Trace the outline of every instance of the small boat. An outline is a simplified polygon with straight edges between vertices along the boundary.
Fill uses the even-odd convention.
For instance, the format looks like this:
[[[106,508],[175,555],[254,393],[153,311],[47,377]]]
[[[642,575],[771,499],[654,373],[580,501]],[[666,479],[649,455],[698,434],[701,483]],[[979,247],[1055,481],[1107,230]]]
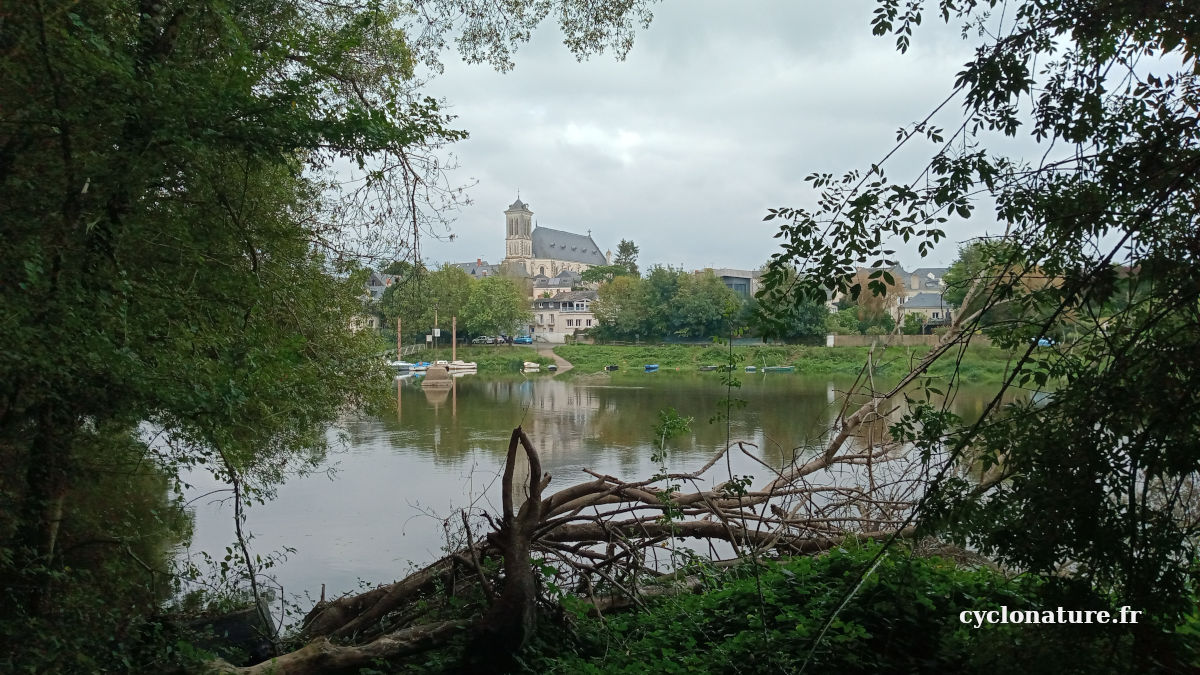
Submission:
[[[648,364],[644,366],[645,372],[656,372],[659,368],[659,364]]]
[[[557,370],[558,369],[556,364],[551,364],[547,366],[547,370],[552,372]]]
[[[400,372],[406,372],[411,370],[414,364],[401,360],[393,361],[386,362],[388,366]]]
[[[428,362],[421,361],[416,363],[411,366],[411,370],[415,372],[425,372],[431,364]]]
[[[456,360],[449,363],[447,367],[451,371],[466,371],[477,370],[477,362],[467,362],[459,360]]]
[[[438,366],[446,367],[448,368],[450,364],[450,362],[446,360],[437,360],[432,364]]]
[[[699,367],[699,372],[709,372],[716,371],[719,367],[715,365],[703,365]]]
[[[790,373],[795,371],[795,366],[792,366],[767,366],[762,369],[763,372]]]
[[[749,373],[753,373],[757,372],[757,370],[756,366],[750,365],[745,367],[745,372]]]
[[[523,363],[523,372],[539,372],[541,367],[539,363],[527,361]]]
[[[604,366],[604,371],[611,372],[619,370],[619,366],[610,364],[611,365],[608,365]]]

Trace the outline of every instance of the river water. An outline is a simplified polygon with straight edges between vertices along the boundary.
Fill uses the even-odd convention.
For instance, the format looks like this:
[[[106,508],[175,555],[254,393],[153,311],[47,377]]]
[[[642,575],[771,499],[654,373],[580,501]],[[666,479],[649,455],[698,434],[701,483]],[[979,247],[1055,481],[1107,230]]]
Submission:
[[[590,479],[585,468],[631,480],[648,478],[658,470],[651,457],[657,441],[652,431],[660,410],[672,408],[693,420],[688,433],[667,442],[670,471],[695,470],[730,440],[747,442],[750,456],[733,452],[718,476],[753,474],[761,479],[770,472],[762,464],[779,467],[812,450],[805,449],[821,440],[841,407],[848,381],[783,374],[739,375],[742,386],[732,390],[732,397],[746,402],[729,410],[728,422],[711,419],[726,408],[727,391],[715,374],[623,373],[611,378],[587,376],[568,381],[539,375],[531,379],[470,376],[457,380],[453,391],[425,392],[412,380],[397,380],[397,407],[378,414],[348,418],[330,432],[334,447],[317,472],[288,480],[270,503],[250,507],[247,520],[253,552],[261,555],[295,549],[269,571],[290,599],[317,598],[323,583],[329,597],[397,579],[444,554],[445,520],[458,525],[460,508],[499,513],[499,478],[511,429],[521,424],[539,451],[545,471],[554,476],[547,493]],[[194,501],[195,532],[183,555],[206,551],[219,559],[234,540],[232,506],[211,496]],[[952,408],[966,418],[978,417],[987,400],[986,389],[966,389],[958,393]],[[193,475],[192,497],[220,487]]]

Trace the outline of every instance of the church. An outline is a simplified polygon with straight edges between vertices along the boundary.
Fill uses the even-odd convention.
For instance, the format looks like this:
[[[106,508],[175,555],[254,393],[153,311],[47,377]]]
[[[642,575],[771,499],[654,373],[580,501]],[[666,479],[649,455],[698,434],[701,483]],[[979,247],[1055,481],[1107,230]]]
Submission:
[[[532,219],[533,213],[528,204],[518,199],[505,211],[506,223],[506,255],[502,263],[517,274],[528,277],[542,276],[557,277],[563,270],[579,273],[593,266],[608,265],[611,253],[602,253],[590,235],[583,235],[534,225]]]
[[[591,267],[611,264],[611,251],[602,252],[589,233],[585,235],[534,225],[530,206],[518,198],[504,213],[506,222],[505,255],[500,265],[491,265],[481,260],[455,264],[474,278],[496,275],[503,269],[509,274],[534,279],[554,279],[563,276],[577,278],[579,274]]]

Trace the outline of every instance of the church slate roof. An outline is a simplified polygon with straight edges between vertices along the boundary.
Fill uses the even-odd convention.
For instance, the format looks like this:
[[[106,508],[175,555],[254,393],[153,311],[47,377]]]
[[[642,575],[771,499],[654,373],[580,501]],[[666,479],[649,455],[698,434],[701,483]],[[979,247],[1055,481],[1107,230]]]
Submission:
[[[532,258],[551,259],[595,265],[607,265],[607,260],[590,236],[572,233],[538,226],[532,232]]]
[[[510,204],[509,210],[521,209],[530,210],[527,204],[521,201],[518,197],[511,206]]]

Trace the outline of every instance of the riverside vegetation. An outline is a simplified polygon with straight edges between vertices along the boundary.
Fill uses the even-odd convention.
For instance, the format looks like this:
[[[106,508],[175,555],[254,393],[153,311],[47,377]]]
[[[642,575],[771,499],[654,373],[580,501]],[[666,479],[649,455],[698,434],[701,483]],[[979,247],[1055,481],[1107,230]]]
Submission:
[[[678,370],[691,372],[704,365],[723,365],[729,362],[729,348],[718,345],[641,345],[618,346],[580,344],[555,347],[555,352],[574,365],[568,377],[601,371],[605,365],[618,365],[621,370],[641,370],[643,365],[657,362],[662,370]],[[733,353],[736,366],[754,365],[758,367],[777,365],[794,365],[796,374],[840,376],[852,377],[861,373],[872,349],[865,347],[834,347],[791,345],[734,346]],[[958,376],[966,383],[993,383],[1002,381],[1014,364],[1014,352],[994,347],[972,346],[965,350],[957,363],[946,362],[934,364],[928,371],[930,376],[946,381],[957,370]],[[929,353],[931,347],[893,347],[875,350],[875,373],[881,382],[893,381],[908,373],[912,365]]]
[[[380,263],[417,250],[417,240],[462,193],[445,180],[438,150],[465,136],[412,79],[418,60],[434,65],[449,29],[468,22],[459,46],[468,59],[512,68],[512,49],[552,14],[576,55],[626,50],[651,17],[649,0],[603,4],[577,0],[493,4],[417,3],[439,20],[421,28],[403,3],[252,0],[243,3],[82,0],[70,3],[11,2],[0,28],[0,217],[6,246],[0,248],[0,669],[10,672],[163,672],[185,667],[252,673],[532,668],[549,643],[571,646],[581,669],[699,666],[736,673],[749,663],[785,670],[816,661],[857,671],[995,668],[1185,672],[1196,668],[1194,613],[1200,561],[1200,264],[1200,118],[1195,11],[1189,3],[1124,0],[877,0],[871,29],[907,51],[928,14],[970,25],[964,36],[980,43],[937,110],[960,110],[948,133],[929,117],[901,127],[896,147],[929,144],[920,173],[894,182],[881,161],[840,177],[814,172],[815,207],[770,209],[782,243],[763,276],[762,314],[787,337],[831,292],[880,295],[893,285],[894,241],[910,242],[924,256],[985,203],[1001,244],[983,249],[957,317],[944,338],[893,384],[874,381],[863,405],[842,409],[829,435],[760,485],[721,467],[744,447],[735,443],[691,472],[666,465],[651,477],[606,476],[548,493],[534,443],[516,428],[508,445],[502,514],[461,513],[462,528],[447,557],[394,584],[318,604],[304,624],[306,644],[266,633],[277,659],[243,668],[211,660],[163,609],[184,575],[168,568],[170,544],[188,534],[179,485],[187,470],[206,470],[222,481],[235,507],[238,536],[206,578],[256,606],[265,559],[242,534],[246,501],[267,498],[286,474],[320,462],[329,424],[387,389],[375,339],[344,330],[361,311],[362,261]],[[963,421],[925,396],[893,420],[900,401],[983,327],[998,347],[1018,354],[978,421]],[[995,604],[1015,592],[1013,603],[1144,610],[1136,626],[964,631],[945,610]],[[904,556],[904,543],[932,534],[1022,575],[1015,582]],[[685,537],[724,546],[742,560],[721,579],[672,543]],[[1024,134],[1047,149],[1035,162],[998,155],[996,137]],[[1006,403],[1008,390],[1054,383],[1053,396]],[[663,411],[660,451],[687,425]],[[679,565],[678,576],[643,564],[661,550]],[[345,164],[364,170],[360,184],[341,184],[334,169]],[[1039,352],[1038,337],[1069,333],[1070,343]],[[458,641],[460,663],[430,648]],[[523,485],[515,476],[519,453],[531,469]],[[587,604],[604,622],[572,619]],[[947,392],[964,373],[951,366]]]

